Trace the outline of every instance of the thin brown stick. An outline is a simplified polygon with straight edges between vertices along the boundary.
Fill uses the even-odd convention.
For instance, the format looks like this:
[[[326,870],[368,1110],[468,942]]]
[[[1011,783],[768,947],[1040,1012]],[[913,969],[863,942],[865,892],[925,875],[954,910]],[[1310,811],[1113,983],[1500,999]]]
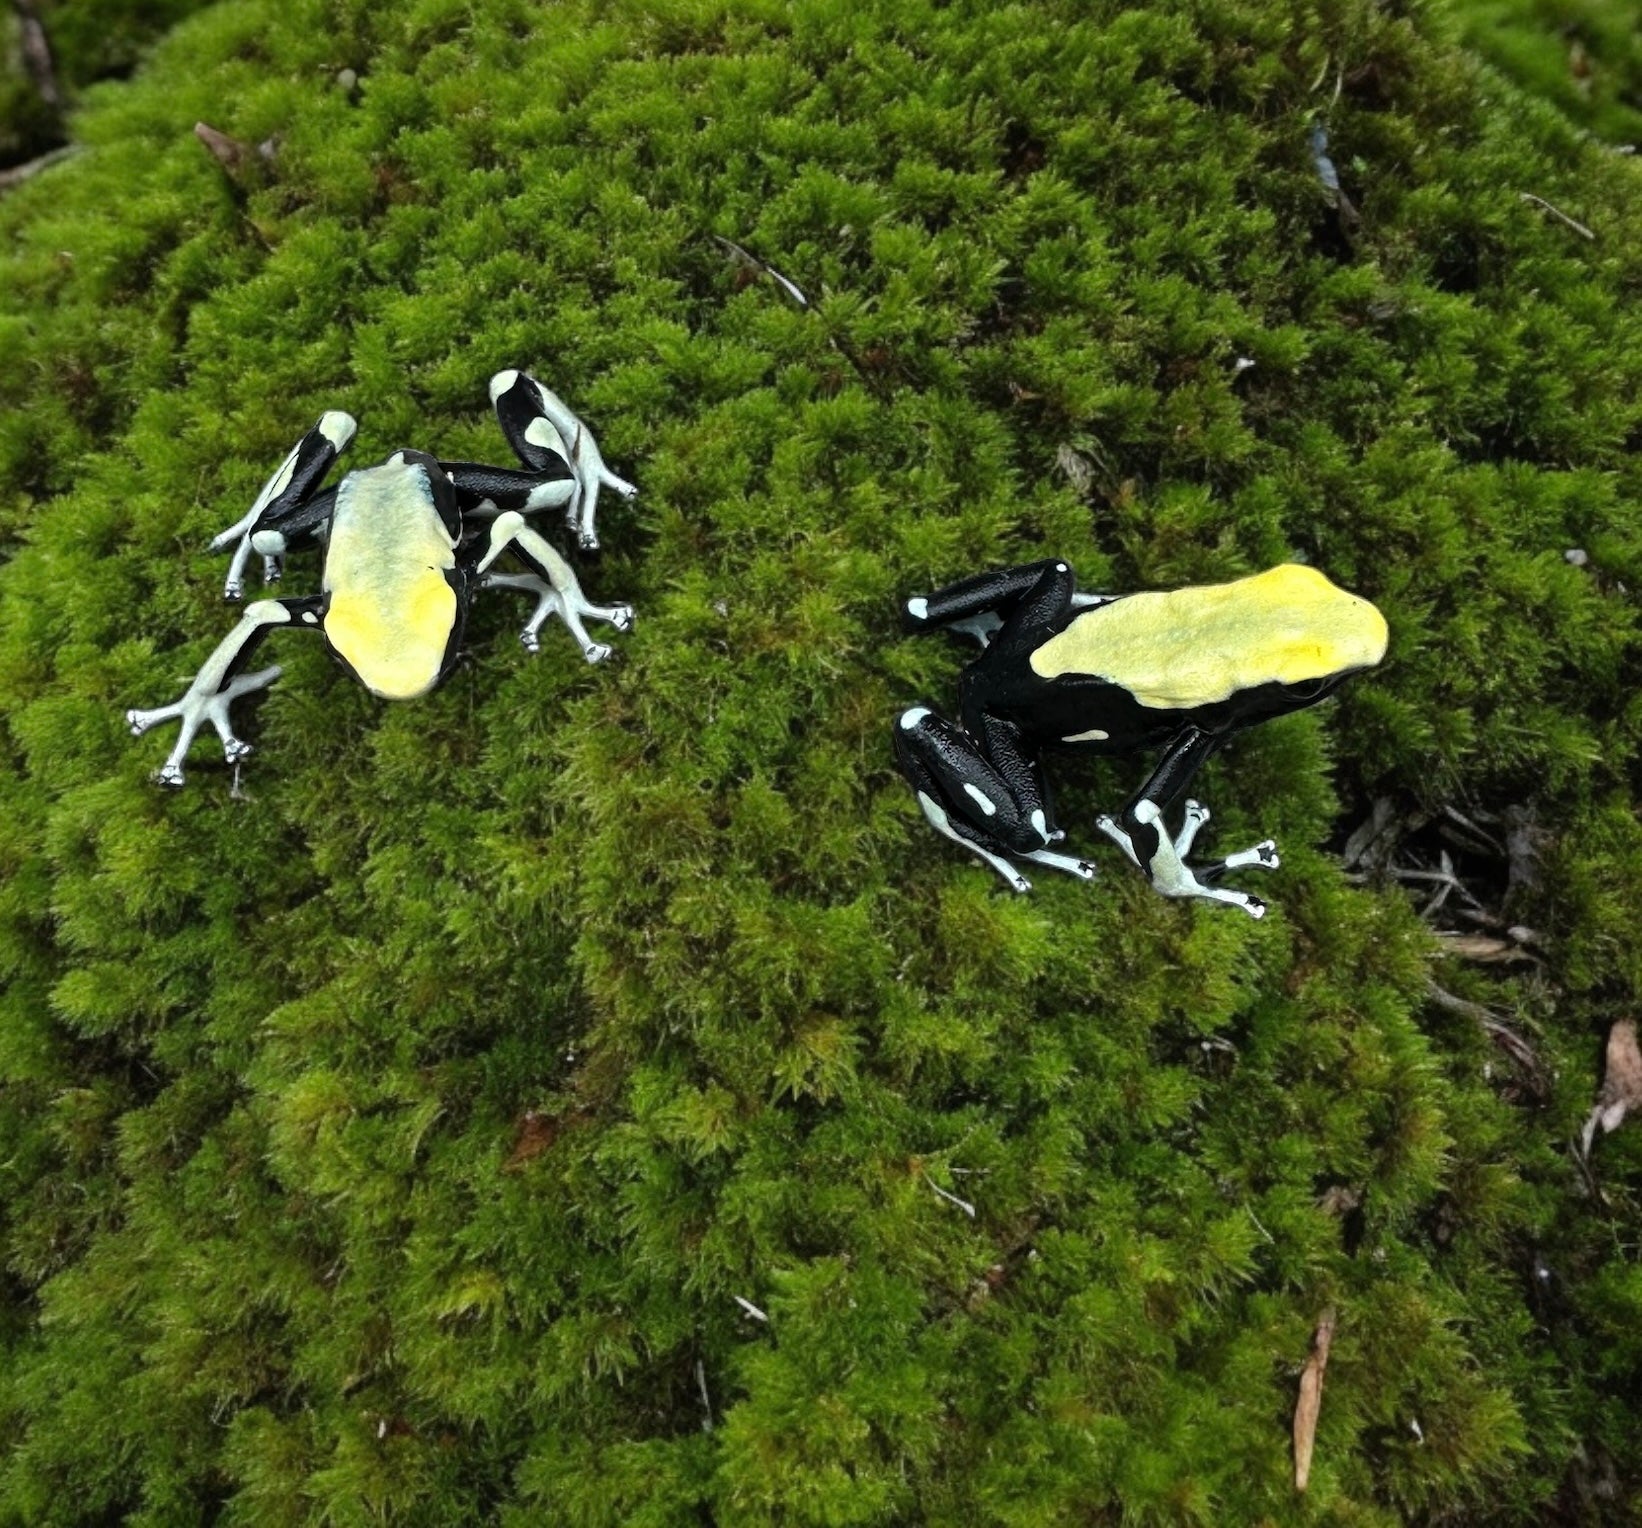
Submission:
[[[55,110],[61,107],[62,99],[49,42],[32,0],[12,0],[13,9],[19,20],[24,61],[40,97]]]
[[[37,174],[65,160],[79,152],[78,145],[65,145],[52,150],[28,162],[0,170],[0,192],[8,191],[22,184]]]
[[[1301,1373],[1293,1424],[1293,1438],[1296,1490],[1303,1493],[1308,1487],[1317,1424],[1319,1418],[1324,1376],[1336,1322],[1336,1311],[1330,1306],[1320,1316],[1313,1338],[1312,1350]]]
[[[1527,192],[1519,192],[1520,198],[1543,209],[1578,234],[1588,240],[1595,241],[1597,236],[1590,228],[1574,219],[1545,199],[1533,193]]]

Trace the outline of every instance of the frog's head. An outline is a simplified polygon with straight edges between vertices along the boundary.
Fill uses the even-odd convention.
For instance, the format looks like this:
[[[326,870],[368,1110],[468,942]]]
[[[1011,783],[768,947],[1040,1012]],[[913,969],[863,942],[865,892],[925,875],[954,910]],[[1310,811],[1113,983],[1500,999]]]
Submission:
[[[1375,666],[1383,659],[1389,639],[1385,618],[1371,602],[1338,587],[1313,567],[1287,563],[1247,581],[1272,615],[1269,638],[1275,675],[1284,685],[1308,688],[1321,685],[1320,694],[1355,672]]]

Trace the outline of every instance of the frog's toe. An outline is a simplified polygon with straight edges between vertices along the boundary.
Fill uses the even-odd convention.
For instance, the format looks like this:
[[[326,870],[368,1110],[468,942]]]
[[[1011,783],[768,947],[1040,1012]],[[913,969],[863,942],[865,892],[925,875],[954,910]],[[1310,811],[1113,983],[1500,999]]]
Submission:
[[[1274,840],[1267,839],[1248,850],[1230,855],[1218,866],[1217,870],[1232,870],[1244,868],[1254,868],[1275,869],[1281,864]]]
[[[1173,840],[1176,853],[1182,860],[1189,853],[1201,827],[1210,820],[1211,814],[1207,807],[1194,799],[1188,799],[1185,804],[1182,828]]]

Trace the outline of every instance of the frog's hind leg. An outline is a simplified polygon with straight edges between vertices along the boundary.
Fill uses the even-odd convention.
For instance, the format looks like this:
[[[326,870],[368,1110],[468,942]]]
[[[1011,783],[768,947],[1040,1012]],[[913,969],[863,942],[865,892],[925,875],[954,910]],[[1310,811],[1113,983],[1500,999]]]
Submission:
[[[535,472],[567,475],[574,479],[574,491],[566,500],[566,525],[575,532],[581,549],[594,551],[599,546],[595,521],[600,488],[607,488],[626,500],[634,498],[639,489],[610,471],[590,430],[551,390],[526,373],[510,368],[493,375],[488,388],[502,431],[525,466]]]
[[[1237,905],[1256,918],[1263,916],[1266,905],[1260,898],[1214,884],[1226,871],[1252,867],[1275,868],[1279,859],[1271,839],[1196,871],[1184,862],[1201,827],[1210,819],[1208,808],[1188,798],[1181,831],[1170,837],[1162,818],[1218,744],[1218,738],[1190,727],[1175,741],[1156,771],[1118,817],[1102,816],[1096,823],[1147,876],[1155,890],[1168,897],[1195,897]]]
[[[1001,772],[969,735],[924,706],[904,711],[894,730],[895,753],[901,773],[913,787],[926,818],[938,832],[972,852],[1021,893],[1030,889],[1030,883],[1008,860],[1010,855],[1091,880],[1095,872],[1089,862],[1051,851],[1045,846],[1056,837],[1047,824],[1042,802],[1036,798],[1030,771],[1018,783]]]
[[[606,622],[620,631],[630,630],[635,616],[630,605],[600,606],[587,600],[571,567],[545,539],[529,527],[519,513],[511,511],[498,516],[491,526],[487,550],[472,570],[485,587],[513,588],[537,594],[538,605],[521,633],[521,641],[532,653],[539,648],[539,630],[549,616],[558,615],[579,644],[587,661],[594,664],[611,656],[610,646],[592,640],[583,624],[582,617]],[[504,550],[511,550],[533,571],[525,575],[492,574],[487,570]]]
[[[135,737],[164,721],[177,720],[180,724],[178,740],[156,777],[163,786],[180,787],[185,783],[183,763],[201,726],[209,722],[219,733],[228,762],[237,763],[253,750],[233,732],[229,709],[234,701],[271,685],[283,672],[279,665],[244,673],[244,666],[267,632],[277,626],[292,624],[317,631],[323,600],[311,598],[257,601],[247,607],[238,625],[228,634],[202,666],[188,690],[176,702],[152,710],[128,709],[124,718]]]

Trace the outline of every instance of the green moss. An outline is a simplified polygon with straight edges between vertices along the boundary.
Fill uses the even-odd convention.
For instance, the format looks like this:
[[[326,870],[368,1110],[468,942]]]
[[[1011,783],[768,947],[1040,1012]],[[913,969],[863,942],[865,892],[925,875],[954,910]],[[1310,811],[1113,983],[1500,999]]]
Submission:
[[[1636,29],[1636,18],[1627,7],[1594,0],[1467,0],[1460,10],[1466,40],[1502,71],[1541,98],[1555,102],[1571,118],[1610,143],[1634,147],[1642,136],[1642,37]]]
[[[0,1523],[1004,1524],[1630,1520],[1642,1359],[1634,1241],[1642,1131],[1599,1143],[1596,1197],[1568,1151],[1597,1086],[1602,1032],[1636,1004],[1638,681],[1639,171],[1458,52],[1444,13],[1369,3],[842,4],[231,0],[176,27],[133,81],[91,90],[73,126],[88,150],[0,203],[0,1294]],[[1014,898],[927,832],[889,759],[889,721],[916,699],[947,703],[961,654],[896,633],[896,596],[1049,547],[1115,590],[1232,576],[1301,555],[1382,605],[1394,634],[1388,663],[1328,707],[1251,733],[1207,772],[1216,843],[1282,840],[1269,921],[1164,903],[1105,855],[1102,880]],[[293,637],[238,799],[204,758],[179,796],[149,781],[166,744],[124,735],[122,709],[171,699],[225,628],[220,565],[202,551],[323,407],[359,416],[358,464],[403,444],[500,461],[484,380],[503,364],[532,366],[587,418],[641,500],[609,511],[589,590],[639,607],[617,664],[590,671],[556,629],[528,659],[502,603],[479,609],[469,665],[426,702],[383,707]],[[1399,891],[1348,883],[1331,849],[1379,796],[1426,808],[1525,809],[1550,839],[1519,912],[1549,941],[1530,975],[1445,961]],[[1287,1432],[1299,1368],[1326,1305],[1340,1311],[1309,1494],[1293,1493]],[[1429,1001],[1431,972],[1530,1036],[1545,1075],[1536,1092],[1469,1019]],[[1139,761],[1055,769],[1074,838],[1139,779]],[[195,119],[280,150],[266,185],[236,189],[190,135]],[[766,257],[810,296],[803,310],[726,258],[715,234]],[[1361,222],[1344,228],[1311,159],[1316,122]]]
[[[0,19],[0,168],[27,160],[64,142],[64,112],[71,111],[84,88],[98,81],[130,74],[146,45],[182,18],[201,8],[208,0],[28,0],[18,1]]]

